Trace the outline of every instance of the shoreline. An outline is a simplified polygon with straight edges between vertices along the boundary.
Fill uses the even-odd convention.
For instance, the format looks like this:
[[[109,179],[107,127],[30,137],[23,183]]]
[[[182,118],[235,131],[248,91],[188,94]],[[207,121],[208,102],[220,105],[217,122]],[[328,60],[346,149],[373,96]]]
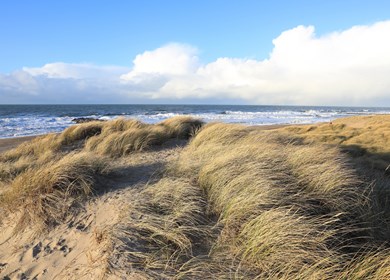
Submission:
[[[390,193],[386,189],[390,182],[387,172],[390,161],[390,115],[381,117],[351,117],[314,125],[233,126],[221,122],[201,128],[199,121],[181,117],[170,118],[159,125],[143,126],[133,120],[108,121],[106,126],[85,125],[69,131],[54,139],[32,136],[0,139],[5,149],[26,142],[8,154],[1,154],[0,178],[0,279],[39,277],[43,279],[96,278],[115,276],[147,279],[159,277],[214,278],[229,278],[234,270],[239,278],[248,279],[256,278],[267,279],[274,274],[286,279],[309,278],[314,275],[324,279],[367,278],[386,279],[390,270],[388,248],[382,246],[388,242]],[[199,131],[189,142],[192,131]],[[189,254],[188,248],[193,248],[195,254]],[[245,252],[257,252],[249,256]]]
[[[6,151],[16,147],[21,144],[27,141],[29,141],[41,135],[36,135],[32,136],[23,136],[7,138],[0,138],[0,153],[2,153]]]

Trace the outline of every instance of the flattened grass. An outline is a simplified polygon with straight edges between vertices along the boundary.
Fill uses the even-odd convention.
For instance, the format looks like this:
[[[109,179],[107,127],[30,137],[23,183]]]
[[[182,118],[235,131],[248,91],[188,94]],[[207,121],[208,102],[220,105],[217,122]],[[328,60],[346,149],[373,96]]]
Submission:
[[[113,244],[115,244],[109,261],[112,266],[111,271],[116,271],[117,276],[122,275],[136,275],[140,278],[166,279],[176,276],[181,266],[193,256],[195,250],[194,246],[205,246],[205,244],[195,243],[201,239],[205,240],[208,234],[208,229],[204,226],[206,219],[204,209],[206,205],[203,194],[199,187],[192,185],[185,179],[163,178],[155,184],[146,186],[144,190],[134,195],[119,224],[114,229]]]
[[[75,209],[77,204],[85,198],[91,195],[94,189],[98,188],[109,162],[105,156],[115,157],[124,156],[135,151],[141,151],[155,145],[160,145],[171,138],[187,138],[203,124],[199,121],[188,117],[176,117],[176,118],[154,125],[145,124],[138,121],[121,118],[105,122],[93,122],[76,125],[68,128],[60,134],[51,134],[36,138],[0,155],[0,177],[2,188],[0,195],[0,207],[2,212],[9,213],[19,213],[19,229],[33,224],[40,229],[47,229],[60,223]]]
[[[62,135],[43,138],[49,148],[49,153],[37,142],[2,155],[0,162],[8,165],[9,169],[2,167],[0,174],[8,174],[10,186],[1,193],[0,205],[9,212],[21,211],[19,223],[23,225],[34,223],[49,227],[64,220],[80,201],[98,187],[108,161],[137,152],[142,152],[155,145],[161,145],[173,138],[188,138],[195,135],[176,161],[170,163],[161,179],[133,190],[119,223],[103,237],[108,247],[104,249],[107,271],[115,276],[142,279],[388,279],[390,270],[389,253],[390,227],[388,178],[384,171],[374,182],[357,167],[356,159],[364,161],[359,154],[345,153],[346,148],[360,147],[364,153],[384,153],[381,159],[386,160],[387,146],[387,124],[370,118],[356,119],[364,122],[358,125],[349,119],[313,126],[289,127],[272,131],[262,131],[238,125],[216,123],[204,125],[198,120],[186,117],[178,117],[153,125],[123,119],[88,125],[71,128]],[[370,132],[381,139],[373,144]],[[34,159],[41,163],[28,165]]]
[[[371,221],[379,212],[371,212],[372,198],[367,197],[371,190],[370,182],[364,182],[355,171],[346,156],[336,147],[318,143],[306,144],[295,135],[278,131],[262,132],[236,125],[211,124],[204,127],[180,156],[179,160],[170,167],[169,172],[193,178],[206,193],[208,204],[208,212],[219,217],[218,224],[222,228],[210,254],[210,264],[222,261],[220,253],[233,256],[238,262],[232,262],[226,270],[239,272],[245,267],[251,271],[252,278],[267,279],[334,279],[342,279],[344,273],[355,260],[357,256],[364,256],[366,251],[375,250],[380,242],[375,236],[376,229],[372,227]],[[229,279],[229,275],[218,269],[218,276]]]
[[[288,134],[297,136],[303,138],[307,142],[320,142],[328,144],[338,145],[359,161],[364,167],[378,170],[384,172],[390,164],[390,115],[379,115],[377,116],[357,116],[339,119],[329,123],[305,126],[297,126],[287,127],[283,129]]]
[[[93,155],[88,153],[72,153],[65,156],[58,161],[51,161],[37,168],[29,168],[14,179],[9,187],[0,195],[0,206],[10,213],[20,213],[18,224],[18,228],[22,228],[33,225],[39,229],[46,229],[63,222],[71,210],[79,201],[92,193],[99,183],[98,176],[104,174],[107,163]]]

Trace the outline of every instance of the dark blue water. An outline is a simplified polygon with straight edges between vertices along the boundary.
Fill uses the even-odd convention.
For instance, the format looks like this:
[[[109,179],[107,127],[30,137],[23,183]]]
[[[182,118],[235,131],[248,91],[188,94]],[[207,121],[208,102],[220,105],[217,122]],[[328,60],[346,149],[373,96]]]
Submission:
[[[111,119],[119,116],[123,116],[129,118],[135,118],[148,123],[155,123],[170,117],[178,115],[191,115],[195,117],[200,118],[207,122],[212,121],[217,121],[233,123],[241,123],[251,125],[286,124],[295,124],[312,123],[330,121],[336,118],[352,115],[383,114],[390,114],[390,108],[339,107],[281,106],[220,105],[0,105],[0,138],[9,137],[43,134],[49,132],[58,132],[73,124],[72,119],[80,117],[90,117],[102,119]]]

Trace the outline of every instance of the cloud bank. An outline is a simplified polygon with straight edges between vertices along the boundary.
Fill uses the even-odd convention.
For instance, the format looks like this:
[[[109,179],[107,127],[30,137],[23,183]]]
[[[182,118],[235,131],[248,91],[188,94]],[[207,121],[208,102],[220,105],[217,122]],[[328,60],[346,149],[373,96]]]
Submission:
[[[222,57],[212,62],[203,64],[195,47],[183,44],[174,43],[137,55],[133,61],[132,67],[100,66],[89,64],[50,63],[38,68],[24,68],[8,74],[0,74],[0,91],[1,103],[151,103],[208,103],[227,103],[306,105],[357,105],[390,106],[390,35],[390,21],[382,21],[368,26],[355,26],[349,29],[320,36],[316,36],[314,26],[299,26],[283,32],[273,41],[274,47],[267,59],[261,60]]]

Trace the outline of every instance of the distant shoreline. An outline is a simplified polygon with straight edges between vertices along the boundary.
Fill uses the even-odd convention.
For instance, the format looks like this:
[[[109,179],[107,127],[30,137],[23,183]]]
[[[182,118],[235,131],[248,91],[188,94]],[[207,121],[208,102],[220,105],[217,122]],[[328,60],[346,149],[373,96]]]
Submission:
[[[22,143],[33,139],[41,135],[35,135],[33,136],[26,136],[7,138],[1,138],[0,141],[0,153],[1,153],[16,147]]]
[[[390,108],[370,107],[338,107],[316,106],[279,106],[245,105],[220,105],[216,106],[210,105],[85,105],[81,106],[71,105],[45,105],[1,106],[0,126],[0,138],[51,133],[57,133],[74,124],[76,119],[88,119],[111,120],[118,117],[129,119],[134,119],[151,124],[163,121],[174,116],[191,116],[207,122],[215,122],[232,123],[246,125],[266,125],[283,124],[287,125],[310,124],[332,121],[336,119],[356,115],[367,115],[390,114]]]

